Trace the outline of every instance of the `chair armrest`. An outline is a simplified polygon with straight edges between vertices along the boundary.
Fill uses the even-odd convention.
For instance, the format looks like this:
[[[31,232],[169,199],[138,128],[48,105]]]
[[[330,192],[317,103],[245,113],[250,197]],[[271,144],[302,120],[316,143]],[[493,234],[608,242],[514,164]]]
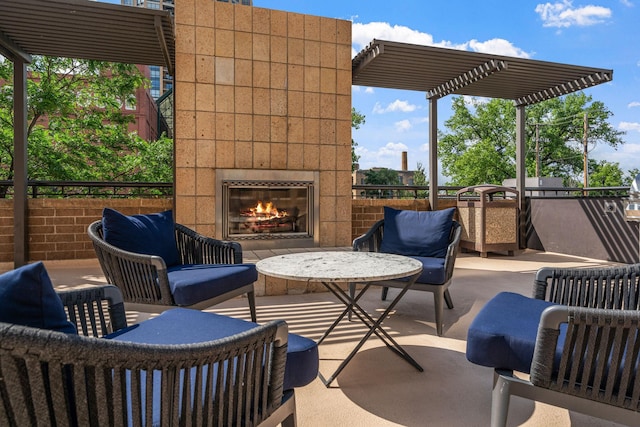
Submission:
[[[89,226],[88,234],[93,243],[96,254],[107,282],[116,285],[120,290],[126,302],[149,304],[157,303],[167,305],[173,305],[173,299],[168,282],[167,267],[163,259],[159,256],[135,253],[123,250],[106,242],[102,237],[102,221],[96,221]]]
[[[459,249],[459,245],[461,238],[462,229],[461,225],[457,221],[453,221],[449,243],[447,248],[447,252],[445,258],[445,276],[447,280],[452,277],[454,269],[455,263]]]
[[[89,287],[57,291],[67,313],[68,320],[75,324],[79,334],[86,336],[102,337],[107,334],[127,327],[126,314],[122,295],[119,289],[112,285],[100,285]]]
[[[242,246],[237,242],[225,241],[212,238],[202,235],[191,229],[183,225],[175,223],[175,227],[177,244],[181,259],[181,264],[239,264],[243,262]]]
[[[191,344],[169,345],[142,344],[105,339],[96,339],[0,322],[0,364],[3,368],[2,390],[7,392],[0,393],[0,419],[13,421],[17,425],[110,425],[116,420],[125,425],[139,423],[147,425],[184,425],[193,423],[192,414],[215,414],[224,412],[224,425],[236,425],[235,418],[252,425],[259,425],[282,404],[287,342],[286,322],[280,320],[257,326],[253,329],[218,340]],[[232,373],[226,368],[232,366]]]
[[[384,220],[379,220],[364,234],[357,238],[353,240],[353,251],[379,252],[382,240],[384,228]]]
[[[637,408],[640,397],[640,382],[636,381],[638,365],[637,338],[640,333],[640,312],[633,310],[617,310],[562,306],[553,306],[546,309],[541,317],[531,369],[531,381],[534,385],[609,404],[629,408]],[[562,323],[567,323],[566,334],[560,357],[558,357],[557,342],[562,333],[560,327]]]
[[[537,271],[534,282],[533,297],[565,305],[581,307],[636,310],[640,308],[640,264],[631,264],[633,265],[587,268],[572,268],[560,269],[545,267]]]

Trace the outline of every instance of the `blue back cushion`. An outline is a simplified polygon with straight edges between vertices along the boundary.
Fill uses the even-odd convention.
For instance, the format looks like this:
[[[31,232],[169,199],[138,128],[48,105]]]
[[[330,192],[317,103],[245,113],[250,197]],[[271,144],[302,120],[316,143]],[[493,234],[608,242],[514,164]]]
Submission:
[[[381,246],[381,252],[412,256],[445,258],[452,226],[455,208],[433,211],[399,210],[384,206],[384,231]]]
[[[104,208],[102,222],[103,228],[104,240],[108,243],[121,249],[131,252],[149,255],[155,255],[163,258],[167,266],[178,265],[180,261],[175,235],[172,211],[168,211],[152,214],[128,216],[109,208]]]
[[[76,330],[74,325],[68,321],[62,302],[54,290],[51,280],[42,262],[32,263],[0,275],[0,322],[10,323],[74,334]]]

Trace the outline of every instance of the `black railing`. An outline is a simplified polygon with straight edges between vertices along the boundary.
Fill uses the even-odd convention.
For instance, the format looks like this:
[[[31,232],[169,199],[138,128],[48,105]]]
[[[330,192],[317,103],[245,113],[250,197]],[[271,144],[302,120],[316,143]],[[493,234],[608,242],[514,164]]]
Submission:
[[[34,198],[42,197],[55,198],[85,197],[94,198],[100,198],[104,197],[115,198],[138,197],[167,197],[173,195],[173,183],[116,182],[71,181],[28,181],[27,188],[28,196]],[[14,189],[12,181],[6,181],[0,181],[0,194],[7,198],[12,198]]]
[[[629,187],[590,187],[586,188],[572,187],[527,187],[525,190],[525,196],[530,197],[566,197],[570,198],[581,197],[628,197]],[[354,199],[374,198],[377,199],[408,199],[429,198],[429,186],[377,185],[352,185]],[[466,187],[456,186],[438,186],[438,198],[456,198],[456,193]],[[465,195],[465,198],[473,198],[473,195]]]
[[[173,183],[128,182],[58,181],[28,181],[28,196],[34,198],[42,197],[57,198],[83,197],[96,198],[106,197],[113,198],[140,197],[173,197]],[[566,197],[570,198],[579,197],[629,197],[629,187],[593,187],[587,188],[571,187],[526,187],[525,192],[527,197]],[[416,199],[429,197],[429,186],[377,185],[352,185],[354,199],[372,198],[377,199]],[[438,186],[438,198],[455,198],[458,191],[465,187],[457,186]],[[5,180],[0,182],[0,198],[13,198],[13,181]]]

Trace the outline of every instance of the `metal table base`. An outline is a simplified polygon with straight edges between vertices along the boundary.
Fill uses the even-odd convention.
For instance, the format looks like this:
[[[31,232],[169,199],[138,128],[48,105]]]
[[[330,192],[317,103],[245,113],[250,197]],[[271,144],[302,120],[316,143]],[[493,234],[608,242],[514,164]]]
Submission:
[[[391,302],[385,311],[376,319],[375,319],[357,303],[364,294],[375,282],[362,283],[365,285],[360,290],[353,298],[337,284],[332,282],[320,282],[347,307],[338,317],[319,340],[318,346],[324,341],[340,322],[344,317],[348,315],[350,320],[352,312],[368,329],[368,331],[330,377],[326,378],[319,372],[319,377],[327,388],[346,366],[369,338],[373,334],[379,337],[389,349],[400,356],[422,373],[423,369],[382,327],[382,323],[400,300],[415,282],[421,273],[417,273],[409,279],[398,295]]]

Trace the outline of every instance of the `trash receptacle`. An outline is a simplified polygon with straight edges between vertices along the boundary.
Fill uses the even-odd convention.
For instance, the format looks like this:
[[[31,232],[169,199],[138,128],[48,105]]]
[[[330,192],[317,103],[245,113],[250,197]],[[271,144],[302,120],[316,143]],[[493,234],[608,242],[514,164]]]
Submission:
[[[462,229],[460,245],[462,249],[477,251],[483,257],[487,257],[488,252],[507,252],[511,257],[519,249],[518,238],[518,191],[513,188],[489,185],[479,185],[463,188],[456,193],[458,214]]]

